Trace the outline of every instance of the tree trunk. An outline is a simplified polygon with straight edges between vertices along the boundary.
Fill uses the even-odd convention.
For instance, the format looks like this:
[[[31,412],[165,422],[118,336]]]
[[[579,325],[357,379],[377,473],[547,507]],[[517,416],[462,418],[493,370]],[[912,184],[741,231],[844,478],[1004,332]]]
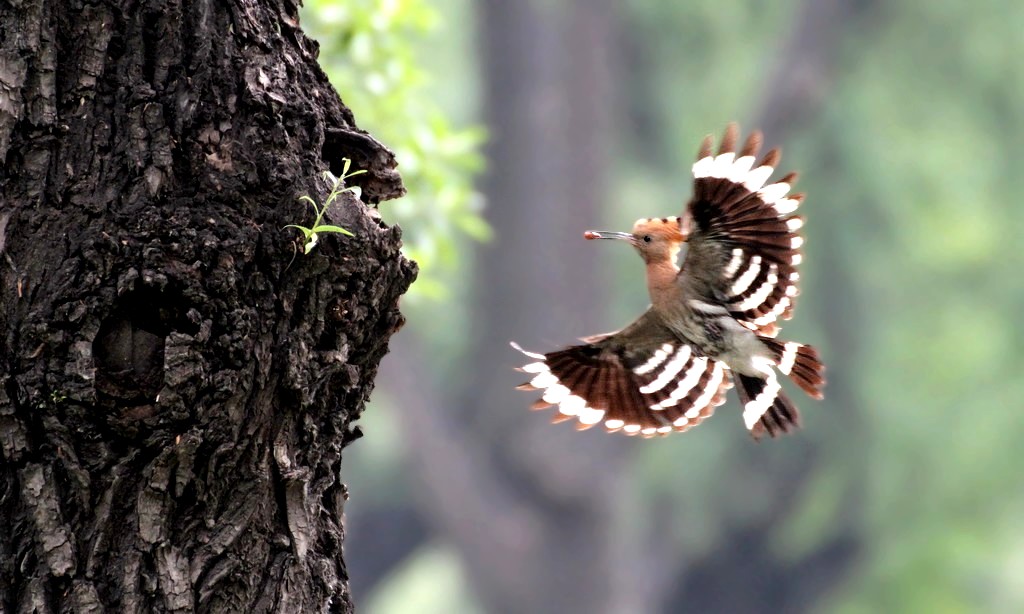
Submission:
[[[308,225],[312,215],[297,195],[326,196],[319,172],[328,165],[338,174],[344,157],[369,173],[356,177],[366,202],[376,203],[403,193],[392,153],[358,128],[316,64],[317,47],[299,31],[296,5],[288,0],[132,2],[125,0],[24,0],[0,5],[0,342],[0,612],[285,612],[352,611],[342,556],[344,485],[337,479],[343,447],[360,434],[350,426],[368,396],[389,336],[403,324],[396,301],[415,276],[415,266],[399,255],[400,235],[351,194],[344,194],[327,217],[356,236],[325,235],[312,253],[304,256],[288,223]]]

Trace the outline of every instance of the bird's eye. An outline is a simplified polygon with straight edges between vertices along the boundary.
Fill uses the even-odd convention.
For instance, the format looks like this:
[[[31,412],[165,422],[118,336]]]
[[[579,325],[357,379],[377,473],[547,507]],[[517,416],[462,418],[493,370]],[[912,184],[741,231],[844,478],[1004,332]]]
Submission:
[[[641,239],[646,243],[650,243],[651,241],[651,237],[650,235],[646,235]]]

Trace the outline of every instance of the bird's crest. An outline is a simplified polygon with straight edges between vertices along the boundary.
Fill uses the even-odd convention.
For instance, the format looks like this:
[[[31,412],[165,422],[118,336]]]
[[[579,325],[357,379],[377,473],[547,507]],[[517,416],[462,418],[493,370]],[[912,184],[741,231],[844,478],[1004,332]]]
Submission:
[[[631,232],[636,236],[649,235],[675,242],[680,242],[685,241],[686,236],[681,225],[680,217],[674,216],[659,218],[641,218],[636,221]]]

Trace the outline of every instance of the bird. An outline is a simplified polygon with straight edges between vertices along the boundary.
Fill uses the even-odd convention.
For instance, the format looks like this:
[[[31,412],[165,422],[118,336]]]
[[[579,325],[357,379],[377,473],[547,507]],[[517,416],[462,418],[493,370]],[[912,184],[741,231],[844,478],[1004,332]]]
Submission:
[[[798,175],[791,172],[775,182],[768,182],[781,158],[780,149],[772,149],[757,161],[763,138],[759,130],[751,133],[738,151],[739,125],[729,123],[715,154],[713,136],[704,138],[693,168],[693,194],[681,216],[639,219],[630,232],[585,231],[585,239],[621,240],[633,246],[645,263],[650,305],[641,316],[619,331],[580,339],[583,343],[547,353],[530,352],[512,341],[512,346],[532,360],[518,369],[532,377],[517,389],[543,392],[532,409],[557,407],[552,422],[575,420],[580,431],[601,424],[606,431],[651,437],[686,431],[708,418],[725,401],[729,388],[736,387],[746,428],[755,439],[792,432],[802,424],[799,410],[781,388],[779,374],[787,376],[811,398],[823,399],[825,366],[813,345],[777,339],[780,320],[790,320],[799,290],[803,217],[794,214],[805,195],[789,193]],[[687,247],[681,266],[676,262],[683,245]]]

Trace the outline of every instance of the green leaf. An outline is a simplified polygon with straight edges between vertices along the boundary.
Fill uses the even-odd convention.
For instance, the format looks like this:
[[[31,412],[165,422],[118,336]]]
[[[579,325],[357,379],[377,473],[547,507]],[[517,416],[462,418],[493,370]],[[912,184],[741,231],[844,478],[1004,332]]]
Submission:
[[[301,231],[307,239],[308,239],[313,232],[311,229],[304,227],[296,225],[287,225],[283,228],[295,228]]]
[[[355,236],[353,233],[341,227],[332,225],[318,225],[314,230],[317,232],[331,232],[344,234],[350,236]]]
[[[299,196],[299,200],[302,201],[308,202],[312,207],[314,211],[315,215],[319,215],[320,213],[318,205],[314,199],[307,195]]]

